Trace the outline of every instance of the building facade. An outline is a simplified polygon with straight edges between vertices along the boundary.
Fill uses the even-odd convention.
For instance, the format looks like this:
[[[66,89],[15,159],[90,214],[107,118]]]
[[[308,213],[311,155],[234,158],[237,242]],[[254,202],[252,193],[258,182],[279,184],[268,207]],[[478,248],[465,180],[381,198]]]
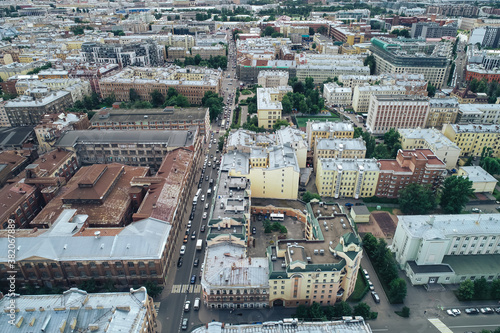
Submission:
[[[484,147],[492,148],[492,153],[496,158],[500,157],[500,125],[475,125],[471,124],[465,125],[447,124],[443,126],[442,133],[462,150],[460,156],[470,157],[468,156],[481,156]]]
[[[354,134],[354,128],[351,123],[337,122],[332,122],[308,121],[306,124],[306,130],[308,145],[310,149],[314,149],[317,140],[321,139],[330,138],[353,138]]]
[[[324,85],[323,90],[323,94],[325,101],[328,105],[339,106],[346,106],[351,105],[352,101],[352,89],[348,87],[341,87],[334,83],[328,83]]]
[[[277,87],[284,86],[288,85],[288,80],[289,76],[288,72],[282,71],[260,71],[257,77],[257,84],[265,88]]]
[[[353,108],[355,112],[360,113],[367,113],[370,105],[370,97],[373,95],[380,95],[391,96],[406,95],[407,93],[406,89],[402,86],[390,85],[386,85],[380,86],[377,85],[373,86],[356,86],[353,88],[352,103]]]
[[[364,159],[366,154],[366,145],[364,141],[361,137],[354,139],[334,138],[322,139],[318,139],[314,148],[313,158],[314,168],[316,170],[319,159],[334,159],[338,158],[345,159]]]
[[[161,66],[164,62],[164,46],[156,44],[154,41],[146,39],[139,43],[117,44],[104,44],[93,42],[83,42],[81,48],[80,55],[85,63],[98,63],[117,64],[122,67],[131,66],[147,67],[150,66]]]
[[[272,129],[277,120],[281,120],[282,108],[281,101],[286,94],[293,91],[291,87],[287,86],[281,86],[283,87],[269,88],[257,88],[257,108],[258,126],[267,129]]]
[[[445,124],[452,124],[456,122],[458,114],[459,107],[459,103],[456,99],[452,98],[431,98],[429,101],[429,113],[425,127],[430,128],[441,128]]]

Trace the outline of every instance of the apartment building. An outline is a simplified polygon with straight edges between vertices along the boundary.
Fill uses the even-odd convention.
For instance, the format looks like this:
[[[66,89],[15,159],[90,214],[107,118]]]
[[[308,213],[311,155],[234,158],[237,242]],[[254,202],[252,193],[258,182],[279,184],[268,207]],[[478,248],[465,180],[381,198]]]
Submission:
[[[24,75],[35,68],[44,65],[44,62],[40,62],[36,61],[38,62],[23,63],[15,62],[1,66],[0,67],[0,77],[3,81],[7,81],[10,77],[18,75]]]
[[[198,53],[200,55],[201,59],[208,59],[212,57],[221,56],[226,56],[226,48],[222,45],[218,44],[214,46],[193,46],[191,49],[191,56],[195,57]]]
[[[470,124],[466,125],[450,124],[443,125],[442,133],[461,149],[460,157],[481,156],[484,147],[488,147],[492,148],[492,155],[498,158],[500,157],[500,125],[476,125]]]
[[[339,41],[343,43],[351,46],[355,44],[364,43],[365,39],[365,34],[361,32],[357,31],[350,31],[349,27],[343,26],[339,26],[331,25],[329,35],[332,36],[335,41]]]
[[[458,24],[455,22],[449,24],[443,25],[438,24],[440,23],[432,22],[417,22],[412,24],[411,31],[411,38],[425,38],[423,39],[431,38],[454,37],[458,36],[457,35]]]
[[[0,187],[3,187],[7,180],[14,177],[18,174],[30,163],[30,159],[24,155],[22,151],[13,150],[9,151],[0,151]]]
[[[33,186],[22,183],[16,183],[4,186],[0,191],[0,204],[2,208],[2,212],[0,216],[0,229],[7,229],[10,223],[10,219],[14,221],[15,228],[26,228],[33,219],[42,208],[44,204],[40,192]]]
[[[287,127],[282,126],[282,129],[276,130],[274,136],[276,145],[290,145],[294,150],[297,160],[299,168],[306,168],[307,164],[307,153],[309,149],[306,139],[306,133],[294,127],[289,126]]]
[[[179,59],[183,59],[189,56],[189,50],[183,47],[169,47],[166,51],[168,60],[173,61],[171,60]]]
[[[352,89],[348,87],[341,87],[335,83],[328,83],[323,85],[323,96],[327,105],[340,106],[346,106],[351,105],[352,101]]]
[[[310,149],[314,149],[317,140],[324,138],[353,138],[354,134],[354,128],[351,123],[343,122],[332,122],[308,121],[306,124],[307,142]]]
[[[469,123],[480,124],[500,124],[500,107],[496,104],[459,104],[458,109],[457,123],[461,123],[465,124]]]
[[[275,306],[296,307],[300,305],[310,306],[315,302],[323,306],[332,305],[339,301],[346,301],[352,293],[357,279],[360,260],[363,254],[360,240],[355,234],[348,220],[346,215],[333,213],[316,204],[312,206],[309,202],[305,207],[305,212],[293,212],[304,224],[305,239],[294,239],[293,241],[285,239],[279,239],[267,249],[267,253],[269,272],[269,303]],[[266,208],[276,211],[285,211],[280,207],[267,206]],[[321,215],[315,215],[314,211],[320,211]]]
[[[221,170],[227,171],[231,177],[244,177],[250,180],[251,186],[252,196],[259,198],[277,198],[294,200],[297,198],[300,174],[300,170],[294,149],[289,144],[282,146],[273,146],[266,148],[252,148],[249,153],[242,152],[234,150],[224,156],[221,166]]]
[[[455,143],[450,140],[440,131],[434,128],[424,129],[417,128],[415,129],[397,129],[401,137],[400,141],[403,150],[422,149],[430,149],[435,155],[438,158],[445,163],[446,168],[450,170],[456,168],[461,150]]]
[[[433,43],[423,42],[419,40],[401,41],[383,37],[372,38],[370,49],[375,58],[376,65],[375,70],[377,75],[385,73],[404,73],[423,74],[426,81],[428,81],[436,87],[441,88],[445,83],[447,71],[451,54],[451,48],[450,43]]]
[[[198,136],[196,127],[191,127],[183,131],[179,130],[159,130],[155,131],[149,130],[108,130],[104,131],[88,130],[69,131],[64,133],[54,146],[71,150],[76,151],[79,160],[82,164],[86,165],[98,163],[114,163],[116,162],[134,166],[148,167],[155,171],[161,166],[164,157],[168,152],[180,147],[192,148],[198,153],[201,149],[201,140]]]
[[[55,144],[63,132],[73,130],[84,130],[90,128],[90,123],[87,114],[83,113],[62,113],[58,114],[46,114],[40,119],[40,123],[34,128],[40,151],[45,152],[53,149]]]
[[[475,192],[483,193],[485,192],[493,194],[498,180],[479,166],[461,166],[458,171],[457,176],[461,176],[473,182],[472,187]]]
[[[208,139],[208,135],[210,131],[210,126],[209,109],[204,107],[179,108],[168,106],[161,109],[103,109],[96,113],[90,121],[92,129],[103,130],[185,130],[194,126],[198,127],[198,133]]]
[[[338,78],[338,82],[343,84],[343,87],[355,88],[353,87],[357,86],[372,85],[376,82],[381,80],[381,76],[373,75],[340,75]]]
[[[38,125],[42,117],[46,114],[62,113],[74,104],[70,92],[61,90],[61,91],[52,92],[40,98],[36,99],[30,96],[21,96],[6,103],[4,107],[10,122],[13,127],[24,126],[33,126]]]
[[[404,189],[408,184],[415,183],[430,186],[434,191],[438,189],[442,183],[446,170],[446,165],[429,149],[416,149],[412,150],[399,150],[395,160],[378,160],[380,171],[380,175],[375,195],[379,197],[397,198],[400,190]]]
[[[473,280],[483,277],[488,281],[500,278],[500,272],[497,265],[500,248],[499,214],[460,214],[458,215],[399,215],[396,230],[391,248],[399,265],[403,269],[413,285],[458,284],[468,279]]]
[[[146,288],[142,287],[126,292],[98,293],[91,293],[75,288],[66,291],[61,294],[51,295],[16,295],[16,297],[7,296],[0,301],[0,306],[7,309],[14,301],[18,310],[16,315],[18,325],[13,325],[9,323],[10,316],[3,316],[0,323],[6,333],[10,333],[28,330],[30,329],[34,331],[63,332],[67,329],[78,331],[92,330],[97,332],[104,327],[109,331],[118,331],[123,327],[127,327],[130,333],[154,333],[156,329],[156,313],[152,297],[148,296]]]
[[[0,100],[0,128],[7,127],[11,127],[11,125],[8,117],[5,111],[5,104],[8,102],[3,100]]]
[[[120,66],[117,64],[80,64],[76,65],[72,64],[66,68],[70,71],[70,76],[75,78],[79,78],[90,83],[91,90],[101,96],[99,84],[99,80],[103,77],[111,75],[121,70]]]
[[[354,139],[336,138],[318,139],[314,148],[313,157],[314,169],[316,169],[319,159],[333,159],[337,158],[352,159],[364,159],[366,154],[366,145],[364,141],[361,137]]]
[[[117,64],[122,67],[131,66],[149,67],[150,66],[161,66],[164,62],[164,46],[160,45],[149,39],[145,39],[137,43],[117,44],[103,44],[95,42],[83,42],[81,48],[80,55],[84,63],[98,63]]]
[[[151,94],[154,90],[158,90],[163,96],[167,96],[168,88],[174,88],[180,94],[186,97],[191,105],[201,105],[202,98],[207,91],[211,91],[218,94],[221,92],[221,70],[193,67],[187,68],[183,68],[172,66],[159,68],[149,67],[128,67],[117,73],[99,80],[99,85],[102,97],[105,98],[113,95],[117,101],[130,101],[130,89],[134,89],[143,101],[151,101]]]
[[[292,87],[286,86],[271,88],[257,88],[257,108],[258,126],[267,129],[272,129],[277,120],[281,119],[282,109],[281,101],[286,94],[293,91]]]
[[[406,89],[402,86],[390,85],[383,85],[381,86],[375,85],[373,86],[355,86],[353,90],[352,99],[352,105],[355,112],[360,113],[367,113],[370,105],[370,97],[373,95],[385,95],[387,96],[392,95],[396,96],[401,95],[406,95],[407,93]]]
[[[38,79],[42,80],[47,79],[68,79],[69,77],[69,71],[66,70],[62,70],[50,68],[41,71],[36,75],[38,75]]]
[[[478,81],[485,79],[489,82],[496,81],[500,81],[500,71],[497,67],[490,69],[485,69],[480,65],[468,64],[466,68],[465,80],[469,82],[475,79]]]
[[[452,124],[456,122],[460,105],[457,99],[453,98],[430,98],[429,101],[429,113],[425,127],[430,128],[441,128],[445,124]]]
[[[257,84],[265,88],[276,88],[282,86],[288,86],[289,73],[284,71],[260,71],[257,77]]]
[[[319,158],[317,162],[316,173],[316,185],[318,192],[322,197],[342,198],[353,198],[357,199],[361,197],[370,197],[375,195],[380,171],[377,161],[372,159],[324,158]]]
[[[349,64],[349,62],[342,62],[337,64],[333,63],[329,65],[321,65],[301,64],[296,66],[296,75],[299,81],[304,81],[308,77],[312,77],[317,85],[325,81],[329,78],[333,78],[337,76],[344,75],[369,75],[370,71],[368,66],[361,66],[354,64]]]
[[[429,101],[427,97],[419,96],[404,96],[382,95],[372,95],[370,98],[370,104],[368,110],[368,115],[366,123],[368,131],[374,134],[380,135],[386,132],[391,128],[421,128],[425,126],[429,111]]]

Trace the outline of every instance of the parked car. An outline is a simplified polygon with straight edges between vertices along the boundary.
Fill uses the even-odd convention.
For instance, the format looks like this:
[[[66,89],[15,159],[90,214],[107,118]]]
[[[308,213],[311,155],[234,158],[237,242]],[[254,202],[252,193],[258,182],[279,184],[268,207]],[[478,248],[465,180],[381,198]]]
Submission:
[[[374,285],[373,284],[369,279],[368,282],[368,283],[370,291],[374,291],[375,289]]]
[[[376,292],[375,291],[371,291],[372,298],[374,299],[375,303],[380,303],[380,298]]]
[[[479,312],[480,311],[476,308],[467,308],[464,310],[466,314],[478,314]]]
[[[181,267],[183,262],[183,258],[181,257],[179,257],[178,260],[177,266],[180,267]]]
[[[184,311],[187,312],[190,310],[190,301],[187,301],[185,302]]]
[[[188,219],[193,220],[194,218],[194,213],[193,211],[190,215],[190,218]]]
[[[346,202],[345,207],[350,208],[354,205],[351,203],[347,203]]]
[[[205,232],[206,227],[207,226],[203,225],[202,224],[200,232]]]
[[[451,309],[455,315],[460,315],[461,313],[462,312],[458,309]]]
[[[180,254],[183,255],[185,254],[186,246],[184,245],[182,245],[180,250]]]
[[[363,269],[363,273],[367,280],[371,279],[370,278],[368,273],[366,269]]]
[[[188,235],[185,235],[183,241],[183,243],[187,243],[188,241]]]
[[[196,280],[196,275],[192,275],[191,278],[190,282],[191,284],[195,284]]]
[[[187,228],[191,228],[192,224],[192,222],[193,221],[189,220],[187,226]]]
[[[187,330],[188,326],[188,318],[184,318],[182,322],[182,324],[181,329],[183,330]]]
[[[471,212],[476,213],[481,213],[482,211],[478,208],[473,208],[472,207]]]
[[[456,316],[454,312],[450,309],[446,310],[446,311],[449,316],[451,316],[455,317]]]
[[[256,232],[256,227],[253,227],[252,230],[252,234],[254,234],[255,236]]]
[[[480,312],[483,314],[491,314],[495,312],[492,308],[486,307],[484,308],[480,308]]]
[[[198,267],[199,263],[199,259],[197,257],[194,261],[193,265],[194,267]]]

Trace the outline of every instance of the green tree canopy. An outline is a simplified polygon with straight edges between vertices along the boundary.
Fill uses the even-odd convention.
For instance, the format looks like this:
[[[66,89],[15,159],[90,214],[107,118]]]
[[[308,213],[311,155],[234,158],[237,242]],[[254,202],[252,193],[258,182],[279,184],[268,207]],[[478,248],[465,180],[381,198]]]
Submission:
[[[129,94],[129,100],[132,102],[138,101],[140,100],[140,96],[135,89],[131,88],[130,87]]]
[[[159,91],[155,89],[150,95],[151,95],[151,102],[154,107],[158,107],[162,105],[165,101],[165,99],[163,95]]]
[[[418,183],[411,183],[401,190],[399,192],[399,202],[400,208],[404,214],[415,215],[426,215],[431,211],[436,208],[436,199],[432,190],[429,186],[424,186]]]
[[[473,195],[472,181],[462,177],[452,176],[445,179],[441,193],[440,205],[443,210],[446,214],[459,214],[466,205],[469,200],[469,196]]]
[[[391,303],[402,303],[407,293],[407,288],[405,280],[401,278],[397,278],[397,279],[392,280],[389,285],[389,288],[388,297]]]
[[[322,200],[320,195],[315,193],[311,193],[307,191],[303,194],[302,200],[307,203],[314,199]]]
[[[363,302],[359,302],[353,309],[353,313],[351,313],[355,316],[360,316],[364,318],[365,319],[369,319],[370,317],[371,310],[369,305]]]
[[[464,300],[471,300],[474,296],[474,283],[470,280],[468,279],[466,280],[460,284],[460,286],[458,290],[458,295],[459,299]]]
[[[273,124],[273,129],[276,130],[280,129],[281,126],[285,126],[285,127],[290,125],[288,121],[285,119],[279,119],[279,121],[278,119],[274,125]]]

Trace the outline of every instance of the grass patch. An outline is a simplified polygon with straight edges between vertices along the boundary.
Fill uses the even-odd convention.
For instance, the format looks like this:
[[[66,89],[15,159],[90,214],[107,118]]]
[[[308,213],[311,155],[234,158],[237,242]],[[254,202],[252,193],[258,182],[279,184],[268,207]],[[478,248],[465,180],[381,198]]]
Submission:
[[[392,207],[381,207],[380,210],[378,210],[376,206],[374,207],[367,207],[367,209],[371,212],[376,211],[385,211],[390,213],[393,214],[393,210],[396,208]]]
[[[312,120],[326,121],[324,122],[329,121],[336,122],[340,121],[340,118],[337,116],[306,116],[308,117],[298,116],[300,117],[295,117],[297,122],[297,126],[300,127],[306,127],[306,124],[308,120],[314,121]]]
[[[245,89],[241,91],[241,95],[251,95],[252,93],[250,90],[246,89]]]
[[[354,291],[353,292],[349,298],[349,301],[357,302],[361,300],[366,294],[368,292],[369,288],[368,284],[367,284],[365,276],[362,273],[362,268],[360,267],[357,278]]]

